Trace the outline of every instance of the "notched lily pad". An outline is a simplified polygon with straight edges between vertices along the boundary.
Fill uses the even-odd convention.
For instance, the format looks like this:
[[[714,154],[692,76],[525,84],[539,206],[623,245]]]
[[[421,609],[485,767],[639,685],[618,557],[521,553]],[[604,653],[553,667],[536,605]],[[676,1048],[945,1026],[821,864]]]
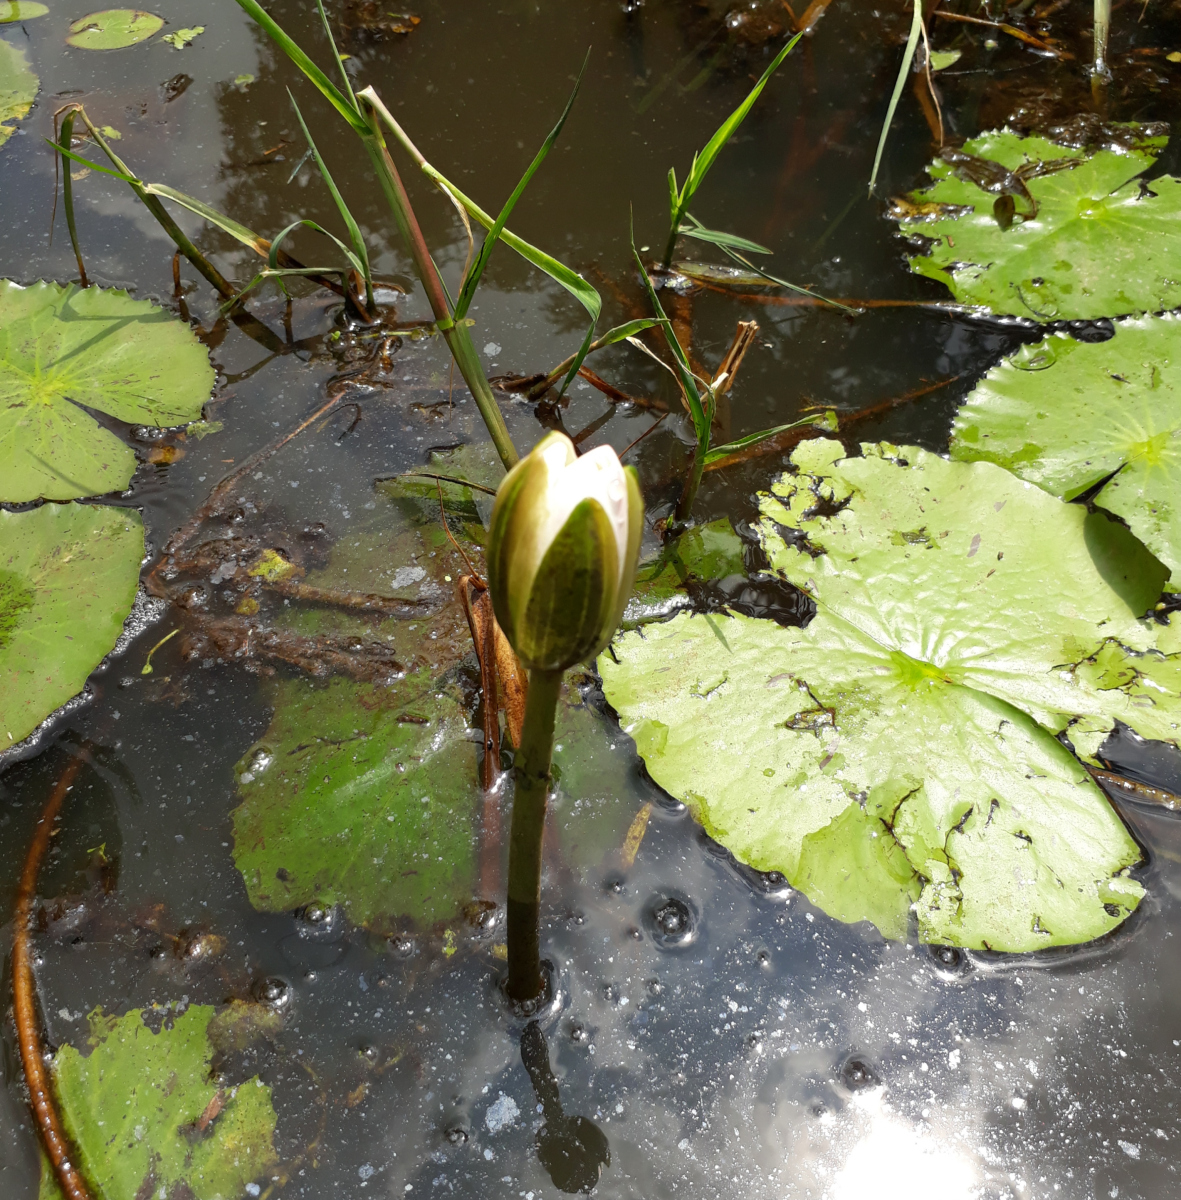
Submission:
[[[0,38],[0,146],[4,145],[15,131],[15,124],[29,113],[39,88],[39,78],[30,68],[24,51],[5,40]]]
[[[144,544],[142,519],[136,510],[72,504],[47,505],[18,514],[0,509],[0,740],[0,748],[21,741],[49,715],[82,689],[89,675],[116,643],[135,597]]]
[[[387,932],[405,918],[425,927],[449,919],[473,898],[476,882],[476,819],[480,796],[476,767],[476,745],[467,738],[468,722],[456,691],[422,671],[386,688],[333,679],[326,686],[290,679],[267,685],[275,716],[265,736],[247,752],[236,768],[241,805],[234,811],[234,857],[254,906],[265,911],[288,910],[312,902],[341,905],[353,922]]]
[[[1181,275],[1173,267],[1181,254],[1181,182],[1166,175],[1143,187],[1136,177],[1152,165],[1166,138],[1129,136],[1125,125],[1105,148],[1088,150],[1006,130],[988,132],[928,166],[934,185],[909,195],[895,211],[902,233],[926,241],[929,251],[910,259],[912,270],[944,283],[960,303],[1037,320],[1086,319],[1165,310],[1181,305]]]
[[[75,47],[94,50],[110,50],[128,47],[149,39],[164,26],[163,18],[143,10],[123,9],[111,9],[91,13],[76,20],[70,25],[67,42]]]
[[[15,503],[39,499],[65,500],[125,489],[135,470],[135,453],[81,408],[82,404],[124,421],[157,426],[181,425],[198,419],[215,383],[207,353],[187,326],[151,303],[133,300],[124,292],[42,282],[26,287],[0,280],[0,501]]]
[[[803,630],[751,618],[683,615],[624,636],[599,662],[605,692],[657,782],[690,805],[709,833],[757,870],[778,870],[828,912],[845,921],[869,919],[888,937],[906,937],[913,910],[923,941],[1015,952],[1088,941],[1116,927],[1138,903],[1143,889],[1127,872],[1141,860],[1139,850],[1084,768],[1055,735],[1081,725],[1088,738],[1120,719],[1145,736],[1177,742],[1181,726],[1181,661],[1170,629],[1137,619],[1144,597],[1105,578],[1104,530],[1087,532],[1087,515],[988,463],[954,464],[913,447],[865,446],[862,458],[845,458],[838,443],[814,439],[794,451],[794,468],[763,499],[762,542],[774,569],[814,598],[818,614]],[[781,530],[799,531],[789,546]]]
[[[88,1017],[90,1032],[86,1048],[64,1045],[54,1058],[52,1069],[64,1122],[75,1146],[83,1173],[103,1197],[190,1196],[195,1200],[219,1200],[246,1195],[246,1187],[278,1161],[272,1142],[276,1124],[270,1089],[256,1076],[235,1085],[222,1085],[210,1079],[214,1048],[210,1038],[219,1015],[212,1006],[180,1004],[131,1011],[118,1018],[96,1009]],[[40,1200],[60,1200],[62,1194],[51,1173],[43,1170]]]
[[[1181,319],[1172,315],[1118,321],[1113,339],[1089,345],[1059,333],[1024,349],[991,370],[969,396],[954,420],[951,456],[961,461],[988,460],[1066,500],[1080,495],[1110,477],[1094,497],[1095,503],[1123,518],[1133,532],[1171,572],[1170,590],[1181,590]]]

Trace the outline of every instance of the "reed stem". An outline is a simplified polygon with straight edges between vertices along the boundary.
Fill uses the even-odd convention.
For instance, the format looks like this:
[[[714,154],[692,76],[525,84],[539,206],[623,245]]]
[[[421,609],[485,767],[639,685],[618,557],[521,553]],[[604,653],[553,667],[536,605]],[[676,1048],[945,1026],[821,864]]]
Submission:
[[[534,1000],[543,990],[540,956],[540,898],[543,837],[550,780],[555,715],[563,671],[534,669],[530,673],[524,723],[518,755],[511,827],[507,898],[507,940],[508,974],[506,989],[510,998],[519,1002]]]

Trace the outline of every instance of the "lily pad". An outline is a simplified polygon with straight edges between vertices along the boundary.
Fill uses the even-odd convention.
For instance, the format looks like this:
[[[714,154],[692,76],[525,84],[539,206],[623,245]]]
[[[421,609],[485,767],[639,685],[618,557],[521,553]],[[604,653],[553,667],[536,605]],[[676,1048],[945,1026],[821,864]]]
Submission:
[[[1172,266],[1181,256],[1181,182],[1171,177],[1155,178],[1144,190],[1136,177],[1152,164],[1165,139],[1151,136],[1123,147],[1087,151],[1004,130],[989,132],[964,144],[963,153],[976,162],[935,161],[927,168],[935,184],[906,198],[899,207],[902,234],[929,239],[929,251],[909,260],[913,271],[944,283],[960,303],[1037,320],[1085,319],[1164,310],[1181,305],[1181,275]],[[1036,216],[1021,193],[1022,185],[1037,206]]]
[[[476,885],[476,819],[480,801],[474,743],[467,739],[467,721],[456,688],[436,682],[423,670],[386,689],[335,678],[325,686],[292,679],[270,685],[268,699],[275,709],[271,727],[236,767],[241,804],[234,812],[234,857],[254,906],[265,911],[288,910],[312,901],[341,905],[355,923],[385,931],[405,917],[423,927],[448,919],[473,898]]]
[[[0,0],[0,24],[18,22],[33,19],[46,14],[49,10],[47,6],[34,0]]]
[[[954,420],[951,457],[963,461],[988,460],[1064,499],[1074,498],[1110,477],[1094,497],[1095,503],[1123,518],[1134,533],[1171,572],[1170,589],[1181,590],[1181,320],[1175,316],[1135,318],[1117,323],[1113,339],[1091,345],[1058,333],[1024,349],[991,370],[969,396]]]
[[[127,9],[110,9],[89,14],[74,21],[70,26],[67,42],[75,47],[93,50],[110,50],[128,47],[149,39],[163,27],[164,19],[147,11]]]
[[[690,591],[707,583],[745,572],[743,544],[727,518],[720,519],[688,529],[672,542],[662,547],[657,555],[641,563],[633,593],[625,613],[625,627],[658,615],[667,614],[690,603]]]
[[[88,1015],[90,1034],[85,1052],[67,1044],[56,1054],[52,1069],[64,1122],[78,1152],[79,1165],[99,1197],[191,1196],[195,1200],[217,1200],[245,1195],[246,1186],[278,1161],[272,1144],[276,1121],[270,1089],[256,1076],[236,1086],[225,1086],[211,1080],[212,1040],[218,1017],[213,1006],[167,1006],[130,1011],[121,1017],[108,1016],[98,1008]],[[59,1200],[61,1193],[52,1175],[43,1171],[40,1200]]]
[[[39,89],[39,79],[30,68],[24,51],[0,38],[0,147],[15,133],[15,123],[27,115]]]
[[[163,36],[162,40],[177,49],[183,49],[194,41],[197,37],[205,32],[205,26],[199,26],[188,28],[183,28]]]
[[[199,418],[215,381],[207,353],[187,326],[150,302],[132,300],[125,292],[42,282],[27,287],[0,280],[0,501],[12,503],[43,499],[63,500],[123,490],[135,471],[135,453],[79,406],[84,405],[124,421],[159,426],[186,424]]]
[[[1114,929],[1136,907],[1143,890],[1128,874],[1141,853],[1087,772],[1054,734],[1110,726],[1116,717],[1144,735],[1176,742],[1181,731],[1181,659],[1163,627],[1137,619],[1150,589],[1117,526],[1024,483],[992,463],[954,464],[916,448],[863,446],[864,458],[843,458],[840,444],[815,439],[794,451],[794,467],[763,499],[762,540],[773,568],[814,598],[818,614],[802,630],[742,617],[683,615],[626,635],[599,661],[605,692],[658,784],[688,803],[710,834],[756,869],[781,871],[823,909],[843,921],[870,919],[887,937],[907,937],[912,906],[924,941],[1013,952],[1083,942]]]
[[[19,514],[0,509],[0,740],[2,746],[22,740],[50,714],[82,689],[89,675],[116,643],[135,597],[144,544],[142,519],[136,510],[72,504],[46,505]]]

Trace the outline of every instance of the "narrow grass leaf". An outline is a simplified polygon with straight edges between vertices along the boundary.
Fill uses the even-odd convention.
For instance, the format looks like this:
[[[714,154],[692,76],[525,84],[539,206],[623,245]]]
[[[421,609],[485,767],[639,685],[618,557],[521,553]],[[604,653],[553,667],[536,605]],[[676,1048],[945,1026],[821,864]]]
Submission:
[[[518,200],[552,148],[566,121],[576,99],[589,58],[589,49],[572,91],[560,116],[498,215],[495,222],[489,230],[474,264],[464,277],[454,312],[455,319],[460,319],[466,315],[490,256]]]
[[[120,171],[100,165],[53,141],[48,138],[43,139],[59,153],[93,170],[112,176],[130,184],[137,184],[141,182],[135,177]]]
[[[723,247],[727,247],[752,253],[771,255],[772,250],[748,239],[723,231],[714,230],[704,226],[689,214],[685,213],[685,219],[692,224],[682,225],[680,231],[682,235]]]
[[[237,0],[238,4],[264,31],[345,119],[355,131],[366,137],[369,133],[369,129],[359,111],[332,83],[325,74],[299,46],[255,0]]]
[[[148,194],[171,200],[208,221],[260,255],[265,256],[268,252],[267,240],[252,230],[199,200],[164,184],[145,184],[142,189]]]
[[[345,91],[352,103],[353,108],[359,111],[355,95],[343,61],[338,50],[322,0],[316,0],[321,22],[339,72],[344,85]]]
[[[870,195],[874,194],[878,174],[889,131],[907,78],[910,72],[914,57],[923,30],[922,13],[922,0],[913,0],[914,9],[911,28],[906,45],[903,59],[887,111],[879,139],[868,189]]]
[[[772,284],[783,287],[798,294],[818,300],[851,315],[855,315],[860,311],[855,308],[827,298],[800,285],[796,285],[791,282],[769,273],[725,245],[720,248],[732,259]]]
[[[758,444],[786,431],[803,426],[814,426],[831,432],[837,430],[837,418],[831,410],[823,414],[812,416],[747,435],[723,445],[711,447],[705,456],[704,464],[706,467],[731,455]]]

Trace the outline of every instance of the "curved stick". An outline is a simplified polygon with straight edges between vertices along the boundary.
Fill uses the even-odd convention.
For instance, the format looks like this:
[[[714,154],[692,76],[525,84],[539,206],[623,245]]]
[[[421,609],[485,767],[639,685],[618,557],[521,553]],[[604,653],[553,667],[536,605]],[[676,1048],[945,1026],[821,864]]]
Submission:
[[[91,1200],[91,1193],[75,1164],[71,1143],[62,1125],[46,1069],[37,1015],[36,986],[33,972],[30,925],[36,898],[37,878],[63,801],[82,765],[82,759],[76,756],[65,768],[44,810],[23,866],[16,901],[12,963],[14,1011],[21,1059],[37,1128],[60,1186],[67,1200]]]

